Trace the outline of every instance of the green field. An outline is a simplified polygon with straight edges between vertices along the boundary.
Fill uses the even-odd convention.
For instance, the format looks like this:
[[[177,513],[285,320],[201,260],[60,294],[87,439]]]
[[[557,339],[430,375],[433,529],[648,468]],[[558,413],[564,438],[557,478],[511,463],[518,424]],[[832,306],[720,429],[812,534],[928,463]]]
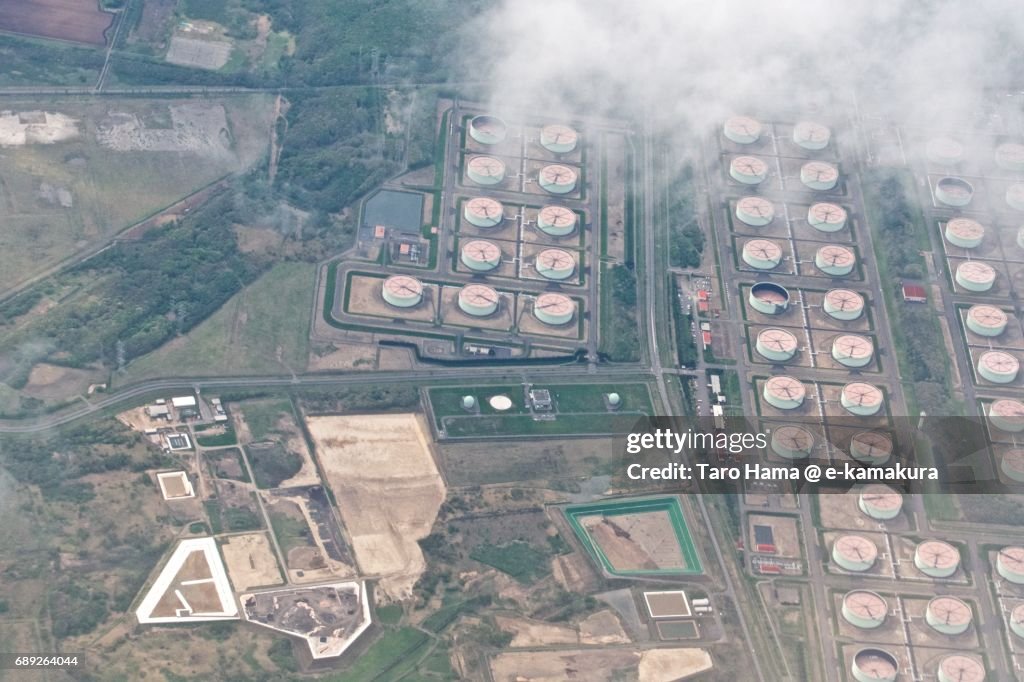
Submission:
[[[368,682],[382,680],[397,680],[415,668],[425,648],[431,641],[428,635],[412,627],[404,627],[386,633],[363,653],[359,657],[349,669],[343,672],[322,678],[331,682]]]
[[[646,575],[698,574],[703,572],[697,550],[685,519],[678,499],[674,497],[610,500],[605,502],[568,506],[565,510],[566,517],[580,541],[592,556],[608,574],[619,576]],[[671,520],[675,535],[686,564],[686,568],[667,568],[628,570],[618,570],[614,568],[608,558],[580,522],[581,517],[598,515],[610,516],[667,511]]]
[[[131,363],[122,379],[126,383],[152,377],[168,376],[283,373],[304,371],[308,357],[308,336],[316,266],[306,263],[285,262],[277,265],[233,298],[218,311],[186,335]]]

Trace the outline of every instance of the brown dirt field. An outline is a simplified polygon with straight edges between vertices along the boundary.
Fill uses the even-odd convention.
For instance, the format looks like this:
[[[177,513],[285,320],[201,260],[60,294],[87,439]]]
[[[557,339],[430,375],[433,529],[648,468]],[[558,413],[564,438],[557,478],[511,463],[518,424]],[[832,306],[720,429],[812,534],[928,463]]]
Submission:
[[[320,484],[320,479],[305,440],[302,436],[293,418],[289,415],[285,415],[277,422],[276,427],[280,433],[279,437],[288,451],[299,454],[303,461],[301,469],[292,477],[280,483],[279,488],[297,487]]]
[[[106,40],[104,33],[111,24],[114,15],[100,11],[96,0],[0,0],[0,30],[31,35],[96,45],[106,45]]]
[[[663,594],[645,593],[645,600],[647,603],[649,612],[653,618],[665,617],[684,616],[689,615],[690,609],[688,604],[681,593],[671,593]]]
[[[494,619],[500,629],[513,634],[513,638],[510,644],[512,648],[572,644],[579,644],[579,635],[573,628],[523,619],[498,616]]]
[[[643,652],[639,667],[639,682],[672,682],[711,669],[713,664],[709,653],[705,649],[689,648],[666,648],[648,650]]]
[[[39,399],[59,399],[78,393],[84,394],[91,383],[104,380],[104,373],[82,369],[75,369],[43,363],[34,366],[29,375],[28,382],[23,390],[26,394]]]
[[[539,651],[502,653],[491,660],[491,669],[495,682],[555,682],[568,679],[583,680],[590,682],[613,682],[611,680],[630,679],[623,674],[636,669],[640,661],[640,653],[632,650],[614,650],[598,651],[582,649],[563,651]]]
[[[163,490],[167,499],[171,499],[187,495],[186,483],[184,474],[177,476],[165,476],[160,479]]]
[[[584,644],[604,644],[629,643],[631,640],[624,630],[617,616],[610,610],[604,610],[595,613],[583,620],[579,623],[580,641]]]
[[[257,587],[278,585],[283,582],[280,571],[266,535],[262,533],[250,534],[230,537],[221,546],[229,577],[237,592]]]
[[[580,520],[607,556],[612,566],[618,570],[632,570],[664,568],[685,568],[686,564],[679,547],[667,512],[658,511],[639,514],[626,514],[609,517],[598,516],[584,517]]]
[[[377,351],[376,347],[366,344],[335,344],[322,349],[314,349],[310,352],[308,368],[312,371],[348,369],[359,369],[372,370],[376,365]]]
[[[439,474],[428,443],[428,429],[419,414],[405,414],[308,417],[307,422],[323,472],[338,501],[338,507],[344,524],[350,533],[357,562],[364,573],[382,575],[380,587],[390,597],[398,599],[408,595],[425,568],[425,562],[417,541],[429,534],[441,503],[445,497],[445,486]]]
[[[176,588],[182,594],[194,613],[207,613],[222,610],[222,605],[214,581],[198,583],[184,585],[180,585]]]
[[[556,581],[569,592],[585,592],[594,587],[588,559],[584,556],[575,552],[568,555],[560,555],[552,558],[552,574]]]

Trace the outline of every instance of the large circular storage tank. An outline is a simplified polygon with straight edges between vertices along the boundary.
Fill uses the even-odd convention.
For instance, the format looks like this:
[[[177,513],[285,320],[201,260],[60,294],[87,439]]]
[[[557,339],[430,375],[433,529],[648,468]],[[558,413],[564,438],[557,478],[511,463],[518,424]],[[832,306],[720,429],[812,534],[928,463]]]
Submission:
[[[767,179],[768,169],[766,162],[759,158],[751,156],[740,156],[733,159],[730,164],[729,171],[730,176],[736,181],[742,184],[751,185],[756,185],[761,183]]]
[[[763,330],[759,333],[756,339],[755,349],[763,357],[774,362],[785,362],[792,359],[796,354],[798,343],[796,336],[790,332],[782,329],[772,328]]]
[[[874,349],[870,338],[858,335],[847,334],[836,337],[832,345],[831,354],[834,360],[847,367],[858,368],[866,366],[872,361]]]
[[[823,310],[834,319],[842,321],[849,321],[857,319],[862,315],[865,307],[864,298],[856,292],[846,289],[834,289],[827,292],[824,297]]]
[[[966,218],[955,218],[947,221],[944,233],[947,240],[952,244],[959,247],[967,249],[973,249],[980,245],[983,241],[985,233],[985,228],[978,222],[974,220]]]
[[[1014,183],[1007,188],[1005,197],[1008,205],[1017,210],[1024,211],[1024,183]]]
[[[986,672],[982,662],[971,656],[960,654],[950,654],[940,660],[938,667],[937,678],[939,682],[985,682]]]
[[[468,268],[477,272],[485,272],[497,268],[501,262],[502,254],[500,247],[493,242],[482,240],[470,240],[462,246],[460,258],[462,263]]]
[[[733,116],[726,121],[723,127],[723,133],[726,138],[738,144],[750,144],[756,142],[760,137],[764,128],[761,123],[755,119],[747,116]]]
[[[550,205],[542,207],[538,213],[537,225],[540,230],[551,236],[559,237],[566,236],[574,232],[576,228],[578,217],[576,213],[567,207]]]
[[[840,403],[850,413],[861,416],[868,416],[876,414],[881,410],[884,400],[882,391],[878,387],[862,382],[852,382],[844,386],[841,392]]]
[[[805,149],[813,151],[821,150],[828,146],[831,136],[831,131],[827,126],[813,121],[801,121],[794,125],[792,139],[797,145]]]
[[[986,351],[979,356],[977,364],[978,375],[991,382],[1001,384],[1012,383],[1017,377],[1021,365],[1015,356],[1002,351]]]
[[[536,318],[545,324],[554,326],[567,324],[573,320],[576,310],[576,303],[569,297],[562,294],[549,292],[541,294],[535,299],[533,306],[533,313]]]
[[[748,298],[749,304],[756,310],[764,314],[773,315],[784,313],[788,308],[790,300],[789,292],[782,286],[768,282],[760,282],[752,285]]]
[[[385,279],[382,285],[382,297],[388,304],[400,308],[410,308],[416,306],[422,301],[423,293],[423,286],[420,280],[410,276],[402,275],[395,275]]]
[[[1006,580],[1012,583],[1020,585],[1024,585],[1024,547],[1016,546],[1009,546],[997,551],[996,569],[999,575]]]
[[[800,174],[800,179],[802,183],[810,189],[822,191],[834,189],[838,183],[839,175],[839,171],[837,167],[830,163],[819,161],[813,161],[805,164],[801,167]]]
[[[540,142],[543,147],[549,151],[558,154],[568,153],[573,151],[577,146],[579,138],[578,132],[574,129],[568,126],[560,124],[551,124],[543,127],[540,134]]]
[[[492,409],[501,412],[509,410],[513,405],[511,399],[505,395],[502,394],[493,396],[488,399],[488,403]]]
[[[536,272],[547,279],[558,281],[567,279],[572,276],[576,268],[576,259],[570,252],[560,249],[545,249],[537,254],[535,261]]]
[[[926,148],[926,152],[928,160],[938,165],[951,166],[955,165],[963,159],[965,150],[963,144],[951,138],[945,137],[938,137],[929,141]]]
[[[771,437],[770,444],[772,451],[781,457],[792,460],[805,458],[809,456],[814,446],[814,439],[812,434],[805,428],[793,425],[784,425],[773,430]]]
[[[774,215],[774,206],[771,201],[760,197],[751,196],[742,198],[737,202],[736,209],[736,215],[739,220],[744,223],[751,226],[758,227],[764,226],[772,222]]]
[[[1016,243],[1019,248],[1024,249],[1024,227],[1018,228],[1016,239]]]
[[[837,204],[826,202],[820,202],[814,204],[809,207],[807,217],[808,223],[813,227],[819,231],[828,233],[840,231],[845,225],[847,220],[847,211]]]
[[[1000,461],[1000,469],[1006,477],[1015,482],[1024,483],[1024,449],[1020,448],[1013,448],[1004,452]]]
[[[852,676],[859,682],[896,682],[899,668],[896,658],[886,651],[875,648],[866,648],[858,651],[854,654],[851,669]]]
[[[485,197],[477,197],[467,201],[464,206],[464,216],[468,222],[478,227],[486,228],[495,226],[501,223],[504,219],[502,203],[494,199]]]
[[[471,119],[469,126],[469,133],[472,138],[481,144],[490,145],[498,144],[506,139],[507,129],[506,123],[501,119],[497,117],[489,115],[479,115]]]
[[[501,183],[504,179],[506,170],[504,162],[497,158],[489,156],[475,156],[470,158],[466,165],[467,175],[470,179],[478,184],[486,186],[492,186]]]
[[[494,289],[488,286],[479,284],[468,284],[461,289],[458,296],[458,306],[466,314],[477,317],[483,317],[496,313],[499,303],[499,295]]]
[[[854,435],[851,439],[850,446],[850,453],[853,458],[862,463],[876,466],[881,465],[888,461],[893,451],[893,443],[890,436],[882,432],[876,431],[865,431]]]
[[[1017,143],[1005,143],[997,146],[995,152],[995,159],[998,166],[1003,169],[1015,172],[1024,172],[1024,145]]]
[[[762,239],[754,239],[749,241],[743,246],[741,255],[742,259],[748,266],[760,270],[772,270],[781,263],[783,251],[781,247],[773,241]]]
[[[821,272],[834,277],[841,277],[850,274],[853,270],[857,261],[855,253],[849,248],[835,244],[828,244],[818,249],[815,255],[815,265]]]
[[[961,600],[951,596],[939,596],[930,600],[927,606],[925,615],[927,624],[936,631],[946,635],[958,635],[967,631],[971,624],[973,616],[970,606]]]
[[[989,291],[993,286],[996,276],[994,268],[986,263],[979,261],[963,261],[957,268],[955,274],[955,280],[957,284],[967,290],[975,292],[982,292]]]
[[[832,555],[833,561],[845,570],[856,572],[863,572],[872,568],[878,556],[877,546],[869,539],[862,536],[849,534],[840,536],[833,542]]]
[[[578,177],[577,171],[568,166],[557,164],[551,164],[541,168],[538,175],[540,187],[550,193],[555,194],[568,194],[576,189]]]
[[[959,207],[967,206],[971,202],[974,192],[973,186],[967,181],[957,177],[946,176],[942,178],[936,183],[935,192],[935,198],[940,202],[948,206]]]
[[[806,397],[806,387],[798,379],[788,376],[775,376],[770,378],[765,382],[762,394],[767,403],[779,409],[789,410],[798,408],[802,405]]]
[[[844,619],[849,623],[861,629],[875,629],[884,624],[888,610],[886,601],[879,594],[866,590],[853,590],[845,595],[842,602],[841,613]]]
[[[1014,608],[1010,616],[1010,627],[1014,634],[1023,639],[1024,639],[1024,604],[1020,604]]]
[[[993,402],[989,408],[988,416],[992,426],[1006,432],[1017,433],[1024,431],[1024,402],[1012,399],[1000,399]]]
[[[936,540],[929,540],[917,544],[914,555],[914,563],[916,568],[926,575],[935,578],[946,578],[952,576],[958,569],[960,562],[959,550],[951,544]]]
[[[966,324],[969,330],[981,336],[994,337],[1001,335],[1006,329],[1008,321],[1008,315],[1001,309],[994,306],[982,304],[983,305],[975,305],[968,309],[966,316]]]
[[[877,520],[891,520],[900,514],[904,500],[900,493],[884,485],[868,485],[858,495],[858,507],[866,515]]]

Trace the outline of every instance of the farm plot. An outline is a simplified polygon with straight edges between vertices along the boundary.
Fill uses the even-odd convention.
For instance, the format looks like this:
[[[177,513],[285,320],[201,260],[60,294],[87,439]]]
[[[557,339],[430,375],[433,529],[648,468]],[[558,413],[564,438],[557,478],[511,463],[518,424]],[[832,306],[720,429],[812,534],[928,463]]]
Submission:
[[[94,0],[0,0],[0,30],[16,33],[102,46],[106,44],[106,32],[113,20],[114,15],[100,10],[99,3]]]

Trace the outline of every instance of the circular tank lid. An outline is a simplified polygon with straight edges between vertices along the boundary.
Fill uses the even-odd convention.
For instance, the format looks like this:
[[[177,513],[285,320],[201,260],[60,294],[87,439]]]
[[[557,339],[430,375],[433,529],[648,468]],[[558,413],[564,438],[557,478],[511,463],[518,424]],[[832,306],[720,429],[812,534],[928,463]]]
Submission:
[[[814,438],[808,430],[802,427],[793,425],[784,425],[775,429],[772,435],[772,443],[779,444],[793,451],[810,452],[814,444]]]
[[[758,344],[770,350],[785,353],[790,353],[795,352],[798,344],[797,338],[790,332],[782,329],[770,328],[761,331],[757,337],[757,344]]]
[[[985,229],[979,222],[968,218],[954,218],[947,222],[946,229],[947,233],[966,241],[980,240],[984,237]]]
[[[830,244],[819,248],[816,255],[816,259],[820,260],[825,266],[832,267],[845,267],[852,266],[856,261],[856,257],[853,251],[843,246],[834,244]]]
[[[1024,573],[1024,547],[1016,546],[1003,547],[998,552],[998,561],[1008,569],[1016,573]]]
[[[486,197],[476,197],[468,201],[466,205],[466,210],[474,215],[482,218],[493,219],[502,217],[503,211],[503,207],[501,203],[494,199]]]
[[[948,137],[938,137],[932,139],[928,142],[926,152],[928,156],[934,159],[958,159],[962,157],[964,152],[964,145],[958,141]]]
[[[769,221],[774,217],[774,206],[770,201],[761,197],[750,196],[740,199],[737,203],[737,212],[740,212]]]
[[[1024,625],[1024,603],[1018,605],[1012,610],[1011,615],[1011,623],[1018,625]]]
[[[806,387],[798,379],[788,376],[775,376],[768,379],[765,384],[765,391],[770,394],[780,399],[789,400],[803,400],[806,395]]]
[[[854,590],[844,595],[843,604],[846,610],[859,617],[867,620],[882,621],[887,614],[888,609],[885,600],[879,594],[866,590]]]
[[[539,221],[547,225],[554,227],[565,227],[576,224],[577,216],[571,209],[561,206],[549,205],[541,208],[539,212]]]
[[[999,399],[992,403],[989,409],[989,415],[1003,418],[1009,420],[1019,421],[1020,423],[1024,423],[1024,402],[1011,399]]]
[[[862,296],[856,292],[846,289],[833,289],[825,293],[825,302],[834,310],[838,312],[850,312],[863,310],[864,306],[864,300]]]
[[[767,166],[766,162],[759,158],[751,156],[739,156],[732,160],[731,165],[735,170],[745,175],[754,176],[761,176],[767,174]]]
[[[560,316],[573,313],[575,312],[575,303],[571,298],[562,294],[551,292],[539,294],[534,303],[534,309],[543,311],[553,316]]]
[[[861,382],[852,382],[844,386],[842,390],[843,398],[850,403],[856,405],[872,405],[879,404],[882,400],[882,391],[874,385]]]
[[[507,395],[496,395],[490,397],[488,400],[488,404],[497,411],[506,411],[512,407],[512,401]]]
[[[475,156],[469,160],[467,166],[470,171],[481,176],[491,178],[499,178],[503,176],[505,172],[505,166],[504,162],[497,158],[489,156]]]
[[[893,443],[891,437],[883,432],[873,431],[865,431],[854,435],[851,440],[859,450],[863,452],[868,456],[878,457],[890,455],[893,450]]]
[[[997,164],[1012,168],[1018,168],[1024,165],[1024,145],[1017,143],[1004,143],[997,146],[995,153]]]
[[[968,604],[957,598],[950,596],[938,596],[929,601],[927,609],[932,620],[945,625],[962,625],[972,622],[972,611]]]
[[[550,164],[541,169],[539,174],[540,182],[555,185],[563,185],[574,184],[577,179],[577,172],[571,167],[559,164]]]
[[[1008,202],[1017,203],[1024,202],[1024,183],[1014,183],[1007,188],[1006,195]]]
[[[898,670],[898,663],[893,655],[883,650],[874,648],[859,650],[854,656],[854,664],[864,675],[881,680],[894,680]]]
[[[979,326],[991,328],[997,328],[1005,326],[1008,321],[1008,316],[1002,309],[990,305],[982,304],[972,306],[967,313],[969,319]]]
[[[793,137],[798,144],[818,145],[827,144],[831,136],[831,132],[828,127],[820,123],[813,121],[800,121],[794,126]]]
[[[939,664],[939,670],[944,679],[953,682],[984,682],[987,673],[982,663],[971,657],[961,654],[952,654],[943,658]]]
[[[384,289],[389,293],[401,297],[413,297],[420,296],[423,291],[423,286],[420,280],[410,276],[402,275],[394,275],[387,278],[383,284]]]
[[[471,120],[470,125],[477,130],[499,137],[504,135],[507,129],[507,125],[502,119],[492,115],[477,115]]]
[[[499,301],[499,296],[495,289],[485,285],[479,284],[467,284],[460,290],[459,299],[466,304],[481,307],[487,307],[492,305],[496,305]]]
[[[844,357],[855,359],[861,359],[870,358],[873,353],[873,343],[866,337],[852,334],[838,336],[833,343],[833,348]]]
[[[972,185],[967,181],[957,177],[948,176],[940,179],[937,184],[938,188],[947,194],[953,197],[963,199],[968,199],[973,195],[974,189]]]
[[[463,245],[462,252],[475,260],[488,263],[500,261],[501,256],[501,251],[498,245],[488,241],[482,240],[470,240]]]
[[[541,133],[542,139],[550,144],[559,145],[575,145],[578,141],[578,133],[575,129],[563,124],[550,124],[543,127]]]
[[[821,202],[812,205],[808,211],[809,219],[824,224],[838,224],[844,222],[847,217],[847,211],[840,206],[836,204],[828,202]]]
[[[876,545],[870,540],[862,536],[854,535],[845,535],[836,539],[834,546],[835,551],[845,558],[852,561],[865,562],[872,562],[877,558],[878,550]]]
[[[766,303],[777,304],[781,304],[786,303],[789,299],[788,291],[783,286],[768,282],[760,282],[754,284],[751,289],[751,295],[755,298]]]
[[[1014,356],[1002,351],[987,351],[980,355],[978,362],[979,367],[983,367],[993,372],[1001,374],[1011,374],[1019,371],[1019,361]]]
[[[953,546],[946,542],[935,540],[929,540],[919,544],[915,551],[915,558],[926,567],[940,569],[949,569],[959,564],[959,551]]]
[[[1024,449],[1020,448],[1011,448],[1002,454],[1001,463],[1002,467],[1019,476],[1024,476]]]
[[[805,177],[814,182],[833,182],[837,180],[839,176],[839,171],[837,167],[829,163],[820,161],[812,161],[803,165],[801,169],[801,176]]]
[[[536,259],[537,266],[552,270],[565,270],[574,268],[576,264],[575,257],[567,251],[560,249],[545,249],[537,254]]]
[[[957,268],[957,275],[962,278],[970,282],[982,283],[992,281],[995,277],[995,272],[994,268],[986,263],[979,261],[963,261]]]
[[[782,254],[782,250],[780,246],[774,242],[762,239],[754,239],[747,242],[743,248],[744,251],[750,255],[766,261],[777,261],[781,259]]]
[[[763,125],[758,121],[752,117],[739,115],[731,117],[724,124],[726,131],[737,136],[749,137],[755,139],[759,138],[763,130]]]
[[[860,499],[877,509],[890,511],[902,509],[903,498],[900,493],[884,485],[871,485],[864,488],[860,494]]]

